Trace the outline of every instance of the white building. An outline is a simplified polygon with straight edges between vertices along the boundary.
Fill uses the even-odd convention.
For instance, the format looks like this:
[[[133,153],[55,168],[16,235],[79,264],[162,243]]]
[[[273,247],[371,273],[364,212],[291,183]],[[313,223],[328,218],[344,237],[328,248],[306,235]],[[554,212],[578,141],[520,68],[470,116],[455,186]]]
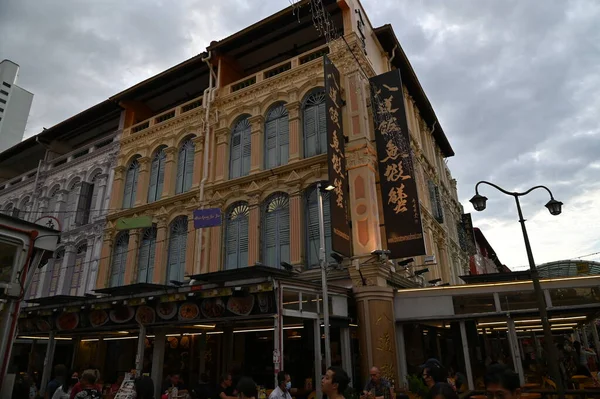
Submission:
[[[0,212],[32,222],[49,215],[55,218],[62,229],[61,241],[53,259],[35,274],[28,295],[28,299],[60,295],[82,296],[96,288],[96,274],[109,198],[120,135],[120,107],[109,101],[105,101],[22,142],[0,154]]]
[[[0,151],[3,151],[18,143],[22,140],[25,130],[33,98],[33,94],[18,86],[17,82],[19,67],[20,66],[7,59],[0,62]]]

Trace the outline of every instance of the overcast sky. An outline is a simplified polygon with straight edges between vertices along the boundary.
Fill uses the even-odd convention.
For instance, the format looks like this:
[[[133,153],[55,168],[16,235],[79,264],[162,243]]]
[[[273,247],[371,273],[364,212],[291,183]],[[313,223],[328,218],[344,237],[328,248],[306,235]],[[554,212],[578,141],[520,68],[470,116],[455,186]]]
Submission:
[[[548,185],[565,205],[563,214],[552,218],[543,206],[549,199],[545,192],[535,192],[522,201],[537,263],[581,256],[600,251],[600,1],[444,0],[362,0],[374,26],[391,23],[420,80],[455,151],[447,163],[458,182],[459,196],[467,212],[474,212],[469,201],[478,180],[488,179],[510,190],[523,190],[538,184]],[[21,65],[19,84],[35,94],[26,134],[32,135],[136,83],[203,51],[212,40],[219,40],[289,5],[289,0],[169,0],[0,0],[0,59],[8,58]],[[473,214],[475,225],[481,228],[501,259],[513,270],[528,264],[513,199],[485,187],[481,192],[490,198],[486,212]],[[584,259],[600,260],[599,254]]]

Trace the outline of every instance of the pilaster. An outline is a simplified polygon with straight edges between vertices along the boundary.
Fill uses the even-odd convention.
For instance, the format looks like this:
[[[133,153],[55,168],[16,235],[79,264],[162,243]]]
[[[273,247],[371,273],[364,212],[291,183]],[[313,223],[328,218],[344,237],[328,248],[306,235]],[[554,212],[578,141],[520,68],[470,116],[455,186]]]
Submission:
[[[138,157],[139,168],[138,183],[136,189],[136,198],[134,206],[138,206],[143,205],[147,203],[148,191],[150,174],[150,170],[151,158],[147,157]]]
[[[188,219],[188,224],[187,229],[188,233],[187,235],[186,250],[185,271],[185,275],[189,276],[194,274],[194,261],[196,253],[195,243],[196,239],[196,231],[194,227],[193,209],[189,209],[187,217]]]
[[[286,109],[288,110],[289,130],[289,162],[293,162],[299,160],[301,155],[302,145],[301,146],[302,138],[301,129],[300,125],[301,121],[300,116],[300,102],[295,101],[285,104]]]
[[[302,227],[302,215],[304,215],[302,207],[302,193],[299,185],[294,185],[289,192],[289,199],[290,233],[290,263],[295,266],[300,266],[302,263],[302,249],[304,240],[302,239],[304,230]]]
[[[398,381],[398,368],[396,354],[396,340],[394,308],[393,300],[394,296],[393,289],[386,287],[354,287],[354,293],[356,301],[359,330],[359,342],[361,355],[361,369],[363,375],[367,375],[369,368],[373,365],[377,365],[385,379]]]
[[[194,167],[192,185],[193,188],[199,187],[204,171],[204,166],[203,162],[205,147],[205,137],[206,136],[202,135],[191,139],[194,144]]]
[[[249,218],[248,251],[248,264],[253,265],[259,261],[260,253],[260,198],[259,194],[256,193],[251,195],[248,202],[249,206]]]
[[[166,216],[160,215],[162,216],[157,217],[157,232],[155,254],[154,272],[152,282],[156,284],[161,284],[165,282],[166,276],[166,268],[167,250],[168,246],[166,241],[167,239],[167,221]]]
[[[125,166],[118,166],[113,170],[115,171],[112,190],[111,191],[110,203],[109,208],[113,210],[122,208],[123,201],[124,187],[124,181],[125,173],[127,169]]]
[[[114,243],[114,230],[107,229],[104,233],[103,242],[100,254],[96,284],[96,288],[99,289],[107,288],[109,284],[109,275],[110,265],[112,250]]]
[[[220,182],[224,181],[225,177],[229,172],[229,162],[227,151],[229,143],[230,135],[230,130],[227,126],[223,128],[220,128],[215,131],[216,139],[216,149],[215,160],[214,164],[215,176],[215,182]]]
[[[179,150],[177,147],[169,147],[164,150],[166,155],[164,175],[163,186],[163,190],[161,198],[162,199],[171,197],[175,195],[176,182],[177,174],[177,157]]]
[[[262,115],[256,115],[249,118],[249,121],[251,125],[251,152],[250,173],[254,173],[259,171],[263,168],[264,162],[264,128],[265,120]]]
[[[133,229],[129,231],[129,238],[127,251],[126,264],[124,276],[124,285],[134,284],[137,280],[137,262],[139,245],[140,233],[140,229]]]

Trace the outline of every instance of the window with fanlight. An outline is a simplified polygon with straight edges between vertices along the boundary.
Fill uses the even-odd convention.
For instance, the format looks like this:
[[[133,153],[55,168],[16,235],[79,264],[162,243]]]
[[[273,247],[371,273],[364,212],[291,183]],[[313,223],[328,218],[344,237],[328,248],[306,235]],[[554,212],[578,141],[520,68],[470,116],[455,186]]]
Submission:
[[[126,266],[126,262],[129,242],[129,233],[126,231],[121,231],[116,238],[113,250],[111,266],[110,283],[109,282],[110,287],[116,287],[124,285],[125,281],[124,280]]]
[[[283,193],[276,193],[270,197],[264,202],[262,212],[262,229],[263,233],[262,238],[262,263],[268,266],[280,268],[282,262],[290,262],[290,228],[289,205],[289,199],[287,195]]]
[[[325,95],[324,88],[317,88],[310,92],[305,98],[302,104],[303,136],[304,157],[306,158],[326,153],[327,149],[326,114]]]
[[[150,175],[148,190],[148,196],[147,200],[149,204],[160,199],[163,190],[166,159],[165,145],[157,150],[152,158],[151,164]]]
[[[249,174],[250,168],[251,146],[251,125],[247,116],[239,118],[232,131],[230,143],[230,160],[229,171],[230,179],[238,178]]]
[[[123,199],[123,208],[127,209],[132,208],[135,203],[136,199],[136,191],[138,182],[140,165],[138,160],[140,156],[138,156],[132,160],[128,166],[126,173],[125,179]]]
[[[248,262],[249,208],[247,202],[239,202],[232,205],[226,213],[225,230],[225,270],[234,269],[248,266]]]
[[[289,128],[288,111],[283,103],[279,103],[271,108],[267,114],[265,122],[265,169],[270,169],[279,166],[287,164],[289,157]]]
[[[305,191],[306,245],[306,263],[308,268],[314,268],[319,266],[320,242],[319,220],[318,187],[313,186]],[[323,201],[323,213],[325,237],[325,253],[327,257],[332,251],[331,223],[330,210],[330,192],[326,191],[322,193]]]
[[[167,260],[167,282],[176,281],[183,281],[185,270],[186,252],[188,228],[188,220],[186,216],[179,216],[171,223],[169,231],[168,262]]]
[[[156,245],[157,230],[156,226],[152,226],[152,227],[144,229],[142,233],[138,257],[138,275],[137,279],[138,283],[152,283],[153,279]]]
[[[193,179],[194,165],[195,145],[191,137],[190,139],[185,140],[179,149],[177,169],[176,192],[178,194],[186,192],[190,190],[192,185]]]

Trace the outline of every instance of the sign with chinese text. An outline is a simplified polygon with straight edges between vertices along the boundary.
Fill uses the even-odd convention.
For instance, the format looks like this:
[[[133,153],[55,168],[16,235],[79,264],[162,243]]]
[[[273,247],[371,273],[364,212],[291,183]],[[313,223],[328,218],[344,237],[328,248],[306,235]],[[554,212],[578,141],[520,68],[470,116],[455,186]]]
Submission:
[[[410,141],[404,103],[402,84],[399,70],[395,70],[370,78],[371,96],[373,110],[381,193],[385,225],[387,248],[391,253],[390,258],[399,258],[422,255],[426,254],[421,221],[420,208],[410,146]]]
[[[193,210],[194,224],[194,228],[197,229],[207,227],[213,227],[221,225],[221,208],[206,208],[208,209]]]
[[[352,256],[351,249],[350,229],[348,222],[348,203],[347,199],[348,191],[348,179],[346,171],[345,140],[343,132],[342,111],[342,104],[339,72],[328,57],[324,56],[325,87],[326,95],[326,117],[328,160],[329,183],[335,188],[331,191],[330,206],[332,237],[332,250],[348,257]]]

